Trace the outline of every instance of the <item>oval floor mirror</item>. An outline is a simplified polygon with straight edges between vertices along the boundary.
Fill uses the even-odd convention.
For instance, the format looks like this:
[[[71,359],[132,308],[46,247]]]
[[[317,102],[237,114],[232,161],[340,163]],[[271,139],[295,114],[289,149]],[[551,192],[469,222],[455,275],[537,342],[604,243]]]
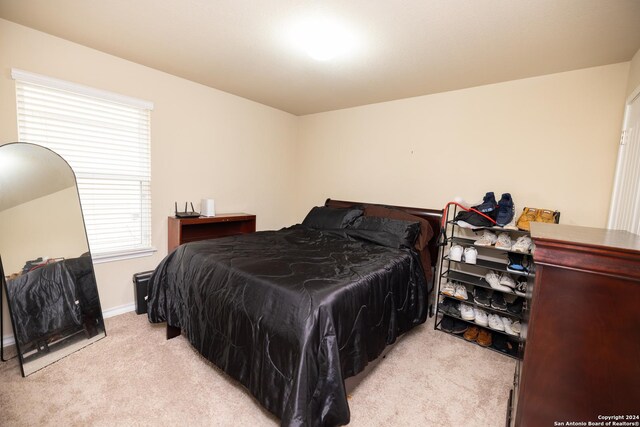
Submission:
[[[74,173],[66,161],[48,148],[28,143],[10,143],[0,146],[0,271],[6,293],[9,313],[23,377],[30,374],[106,336],[94,271]],[[3,335],[9,334],[4,328]]]

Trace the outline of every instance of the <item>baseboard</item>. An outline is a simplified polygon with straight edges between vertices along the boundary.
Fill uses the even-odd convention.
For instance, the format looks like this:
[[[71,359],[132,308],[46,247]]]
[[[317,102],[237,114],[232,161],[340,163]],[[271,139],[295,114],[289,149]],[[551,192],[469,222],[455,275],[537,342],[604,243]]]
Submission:
[[[103,311],[103,318],[108,318],[116,316],[122,314],[130,312],[135,311],[135,303],[132,303],[119,306]],[[8,336],[4,336],[2,342],[2,346],[5,348],[10,346],[15,345],[15,340],[13,334]]]
[[[103,318],[108,318],[116,316],[122,314],[130,312],[135,311],[135,303],[129,303],[131,304],[127,304],[119,306],[103,311]]]
[[[15,340],[13,335],[9,335],[11,336],[7,336],[3,337],[2,344],[3,348],[6,348],[15,345]]]

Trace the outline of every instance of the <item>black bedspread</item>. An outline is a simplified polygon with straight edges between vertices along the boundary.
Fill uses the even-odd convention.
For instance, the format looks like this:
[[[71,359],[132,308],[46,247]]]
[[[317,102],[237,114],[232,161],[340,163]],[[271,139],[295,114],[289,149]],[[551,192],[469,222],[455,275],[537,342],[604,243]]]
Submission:
[[[88,255],[52,263],[36,269],[7,282],[8,296],[14,319],[19,319],[14,324],[16,334],[23,351],[29,350],[29,344],[39,339],[44,339],[50,335],[73,328],[82,329],[82,325],[88,316],[94,318],[100,315],[100,308],[95,280],[93,276],[92,261]]]
[[[327,232],[295,226],[286,229],[191,243],[181,246],[163,260],[150,279],[148,310],[149,320],[182,328],[182,332],[203,355],[245,386],[267,409],[281,418],[282,425],[338,425],[348,423],[350,418],[343,379],[358,373],[401,334],[427,319],[426,285],[416,252],[405,249],[395,249],[348,237],[346,231]]]

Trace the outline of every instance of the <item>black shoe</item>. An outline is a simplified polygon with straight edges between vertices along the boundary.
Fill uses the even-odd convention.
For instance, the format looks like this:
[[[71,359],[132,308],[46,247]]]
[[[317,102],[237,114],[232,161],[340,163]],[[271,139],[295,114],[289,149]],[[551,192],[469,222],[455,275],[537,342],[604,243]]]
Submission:
[[[467,330],[469,326],[466,322],[456,319],[454,319],[452,330],[451,332],[455,334],[464,334]]]
[[[515,209],[513,201],[509,193],[504,193],[498,203],[498,210],[496,218],[496,224],[499,226],[504,226],[510,223],[514,217],[515,213]]]
[[[460,318],[461,317],[461,313],[459,307],[460,303],[456,301],[450,300],[449,299],[450,304],[449,305],[449,314],[456,317]]]
[[[492,212],[497,209],[498,205],[496,201],[495,196],[493,192],[487,192],[483,199],[482,203],[474,207],[474,208],[483,213]]]
[[[517,353],[517,345],[511,341],[503,335],[499,334],[494,334],[492,345],[493,348],[501,352],[515,356]]]
[[[518,278],[515,289],[515,293],[520,296],[526,296],[528,283],[526,279],[521,277],[522,278]]]
[[[500,334],[495,334],[493,338],[492,347],[495,349],[504,353],[508,353],[509,350],[508,345],[508,341],[506,337]]]
[[[517,357],[519,352],[519,344],[516,342],[507,339],[507,343],[508,353],[509,354],[515,357]]]
[[[520,315],[522,313],[523,305],[523,299],[521,298],[516,298],[513,303],[511,303],[507,304],[507,310],[508,312],[516,315]]]
[[[503,294],[499,292],[495,292],[492,296],[491,303],[491,307],[498,310],[505,310],[507,309],[507,305],[505,300]]]
[[[443,301],[438,304],[440,311],[446,314],[448,314],[452,315],[456,317],[460,317],[461,313],[458,307],[459,303],[448,298],[445,298]]]
[[[449,300],[445,298],[440,302],[438,304],[438,308],[442,313],[447,314],[449,313]]]
[[[479,287],[475,287],[474,290],[474,299],[475,303],[482,306],[489,307],[491,304],[491,298],[490,293],[487,289]]]
[[[458,225],[462,227],[469,228],[491,227],[495,224],[491,220],[473,211],[461,211],[456,215],[455,220]],[[494,209],[495,210],[486,214],[486,215],[493,219],[495,215],[493,213],[498,211]],[[475,210],[478,207],[474,207]]]
[[[442,330],[448,332],[453,332],[454,324],[454,319],[450,317],[446,316],[443,316],[443,318],[440,324],[441,331]]]

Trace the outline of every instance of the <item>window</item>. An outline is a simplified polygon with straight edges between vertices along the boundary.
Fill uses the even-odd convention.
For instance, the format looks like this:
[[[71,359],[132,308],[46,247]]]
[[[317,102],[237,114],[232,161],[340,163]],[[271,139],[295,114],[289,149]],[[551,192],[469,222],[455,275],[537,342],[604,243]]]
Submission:
[[[42,145],[55,151],[70,164],[76,175],[91,252],[97,262],[145,255],[152,252],[151,241],[150,148],[150,112],[153,107],[152,103],[14,69],[11,76],[16,80],[16,91],[19,140]]]

